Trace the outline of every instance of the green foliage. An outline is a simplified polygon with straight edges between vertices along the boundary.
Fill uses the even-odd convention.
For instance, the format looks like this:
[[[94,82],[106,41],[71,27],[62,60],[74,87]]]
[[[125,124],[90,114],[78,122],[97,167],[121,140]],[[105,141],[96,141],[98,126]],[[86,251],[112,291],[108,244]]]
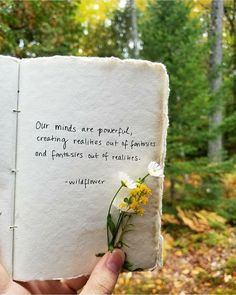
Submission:
[[[207,244],[210,248],[211,247],[218,245],[221,240],[221,238],[219,234],[215,232],[212,232],[207,235],[207,239],[205,240],[206,246]]]
[[[168,131],[167,157],[166,174],[170,180],[169,196],[167,205],[174,206],[179,203],[183,208],[218,210],[222,201],[224,189],[222,181],[225,173],[233,168],[233,163],[229,161],[216,166],[210,163],[207,158],[208,139],[214,134],[209,134],[208,127],[208,119],[212,108],[211,97],[209,90],[208,77],[209,44],[203,36],[209,24],[209,13],[201,18],[191,16],[193,1],[150,1],[146,12],[140,22],[140,29],[142,37],[142,57],[155,61],[161,61],[166,65],[170,76],[170,90],[169,107],[170,127]],[[235,138],[232,134],[235,127],[235,113],[230,112],[220,129],[213,132],[224,132],[227,139],[225,146],[231,155],[235,147]],[[223,104],[232,94],[230,86],[232,79],[228,79],[218,94]],[[194,185],[190,178],[194,178],[194,174],[199,176],[198,185]],[[223,214],[224,209],[220,209]]]
[[[170,75],[170,90],[169,106],[170,126],[168,136],[168,162],[188,160],[192,158],[206,155],[207,141],[208,111],[209,113],[208,98],[207,67],[206,68],[207,52],[207,46],[202,39],[203,27],[198,19],[194,18],[190,18],[191,6],[187,5],[185,1],[154,1],[149,4],[147,12],[140,26],[142,35],[143,47],[141,54],[144,58],[156,61],[160,61],[165,64]]]
[[[0,50],[1,54],[23,57],[48,56],[58,54],[65,55],[74,54],[78,51],[79,37],[81,32],[80,25],[76,24],[74,20],[75,14],[75,9],[78,4],[73,1],[36,1],[32,0],[26,1],[2,0],[0,3]]]
[[[229,273],[233,272],[234,270],[235,272],[236,266],[236,257],[229,257],[226,263],[226,268]]]
[[[193,161],[179,162],[168,164],[167,169],[169,173],[174,180],[175,185],[174,196],[171,195],[171,190],[166,190],[166,207],[164,212],[171,212],[169,208],[178,205],[185,209],[199,210],[203,209],[214,210],[223,216],[231,223],[235,222],[236,210],[236,200],[232,198],[228,199],[224,199],[224,184],[223,182],[225,173],[233,172],[234,163],[235,163],[234,159],[220,163],[210,163],[207,158],[199,158]]]
[[[131,54],[132,50],[129,46],[129,42],[131,33],[130,22],[130,10],[126,6],[122,8],[117,6],[115,10],[113,4],[112,9],[107,9],[107,12],[105,16],[103,16],[102,21],[94,23],[94,21],[88,22],[82,20],[81,24],[83,28],[84,35],[80,38],[80,44],[79,55],[90,56],[100,56],[98,57],[112,56],[121,57],[119,58],[127,57]],[[78,14],[80,14],[79,10],[80,6],[78,8]]]
[[[232,198],[223,199],[225,190],[223,181],[225,173],[230,173],[236,162],[235,151],[236,137],[235,64],[231,61],[235,60],[235,27],[234,23],[235,5],[233,0],[225,0],[224,36],[223,40],[224,46],[223,63],[220,68],[223,76],[223,85],[218,94],[219,99],[225,110],[223,124],[214,132],[222,132],[224,141],[224,156],[226,161],[220,164],[211,164],[207,158],[208,139],[215,134],[209,134],[208,127],[209,115],[212,109],[211,96],[208,83],[209,73],[209,45],[207,34],[209,30],[211,1],[200,1],[178,0],[174,1],[145,0],[136,2],[138,22],[138,29],[141,47],[140,57],[150,60],[163,62],[167,67],[170,78],[170,90],[169,107],[170,127],[168,131],[166,174],[169,185],[166,191],[164,211],[176,213],[175,206],[179,205],[185,209],[199,210],[205,208],[209,210],[215,210],[223,216],[231,223],[235,223],[236,209],[236,201]],[[132,39],[131,12],[128,6],[120,6],[118,0],[105,1],[83,0],[44,1],[24,0],[20,1],[8,0],[1,0],[0,5],[0,53],[20,57],[48,56],[57,54],[66,55],[81,55],[114,56],[125,58],[132,56]],[[115,230],[113,226],[109,220],[109,231]]]
[[[222,203],[219,205],[218,212],[231,223],[234,224],[236,224],[236,199],[234,198],[230,198],[232,199],[224,199]]]

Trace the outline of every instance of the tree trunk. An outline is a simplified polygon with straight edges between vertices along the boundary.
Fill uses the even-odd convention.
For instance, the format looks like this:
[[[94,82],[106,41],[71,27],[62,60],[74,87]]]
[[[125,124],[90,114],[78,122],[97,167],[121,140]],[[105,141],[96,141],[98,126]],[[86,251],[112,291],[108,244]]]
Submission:
[[[130,8],[131,20],[131,40],[133,43],[133,54],[132,54],[134,58],[138,58],[139,56],[138,36],[137,21],[137,17],[135,4],[135,0],[128,0],[129,10]]]
[[[214,162],[220,162],[222,159],[222,149],[223,145],[222,138],[222,134],[216,129],[221,125],[223,118],[223,105],[218,93],[221,87],[222,83],[222,76],[220,67],[222,63],[222,32],[223,26],[224,4],[224,0],[212,0],[211,26],[211,30],[210,35],[212,43],[211,51],[210,64],[210,79],[213,101],[213,110],[210,116],[209,121],[209,129],[211,136],[215,131],[216,135],[212,136],[208,143],[208,155],[210,160]]]

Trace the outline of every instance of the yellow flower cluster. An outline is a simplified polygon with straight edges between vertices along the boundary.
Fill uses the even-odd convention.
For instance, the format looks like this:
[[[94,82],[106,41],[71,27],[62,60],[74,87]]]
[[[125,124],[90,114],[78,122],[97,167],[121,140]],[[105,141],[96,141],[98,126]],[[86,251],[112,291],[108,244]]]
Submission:
[[[145,205],[148,203],[149,199],[149,198],[152,193],[150,189],[147,185],[143,183],[139,183],[136,188],[130,190],[129,195],[129,197],[125,198],[123,202],[119,206],[121,210],[124,209],[126,210],[124,211],[129,211],[135,213],[136,213],[142,216],[143,215],[145,210],[144,209],[141,205]]]

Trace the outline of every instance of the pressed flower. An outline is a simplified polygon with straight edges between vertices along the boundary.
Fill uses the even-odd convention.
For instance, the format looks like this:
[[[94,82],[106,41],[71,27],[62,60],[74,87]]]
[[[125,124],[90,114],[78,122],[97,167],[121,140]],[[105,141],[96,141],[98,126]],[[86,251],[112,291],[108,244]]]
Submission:
[[[135,188],[131,190],[130,190],[129,194],[132,198],[134,195],[134,197],[138,194],[139,194],[140,191],[138,187]]]
[[[106,228],[107,228],[107,239],[108,251],[112,251],[112,250],[117,247],[122,249],[123,245],[127,246],[123,239],[126,232],[132,230],[133,224],[130,223],[130,220],[134,214],[138,215],[143,216],[145,212],[144,206],[148,204],[150,197],[152,193],[151,189],[144,183],[146,179],[150,176],[161,177],[163,176],[163,170],[159,164],[153,161],[148,166],[148,173],[144,176],[139,178],[135,181],[129,177],[126,173],[120,172],[119,177],[121,182],[119,187],[113,197],[108,208]],[[125,261],[124,268],[128,270],[132,270],[132,265],[129,261]],[[118,214],[112,214],[112,206],[119,210]],[[96,256],[102,257],[105,253],[103,252],[101,253],[97,253]]]
[[[139,208],[137,213],[142,216],[143,216],[145,211],[144,208],[140,207],[142,208]]]
[[[128,203],[124,201],[124,198],[123,201],[122,201],[118,204],[114,204],[114,206],[118,209],[123,212],[126,212],[132,214],[136,213],[136,210],[133,209],[135,209],[134,206],[131,206],[132,202],[131,199],[129,205]]]
[[[149,198],[148,197],[144,195],[143,197],[142,195],[139,201],[140,203],[146,205],[148,202]]]
[[[130,196],[133,197],[139,196],[140,197],[144,195],[148,196],[151,195],[152,191],[151,193],[151,189],[145,184],[144,183],[140,184],[137,184],[137,187],[134,189],[130,190]]]
[[[152,176],[158,177],[162,177],[164,176],[163,173],[163,169],[157,162],[153,161],[148,165],[148,173]]]
[[[130,213],[143,214],[144,211],[141,205],[145,205],[148,203],[151,192],[150,188],[145,184],[143,183],[138,183],[136,188],[130,190],[129,192],[129,196],[127,198],[127,196],[115,201],[114,204],[115,207],[124,212]]]
[[[150,195],[151,194],[151,190],[150,189],[146,184],[143,183],[139,185],[139,191],[143,194]]]
[[[126,198],[122,197],[117,198],[114,202],[113,205],[113,206],[117,209],[124,212],[128,212],[126,211],[130,209],[129,208],[128,204],[123,200]]]
[[[136,211],[139,207],[139,203],[137,199],[136,198],[132,198],[131,201],[130,208]]]
[[[128,210],[128,204],[124,202],[123,202],[119,204],[119,209],[121,209],[121,211],[124,209]]]
[[[124,172],[120,172],[119,175],[120,180],[122,185],[130,189],[134,189],[136,187],[136,183],[125,173]]]

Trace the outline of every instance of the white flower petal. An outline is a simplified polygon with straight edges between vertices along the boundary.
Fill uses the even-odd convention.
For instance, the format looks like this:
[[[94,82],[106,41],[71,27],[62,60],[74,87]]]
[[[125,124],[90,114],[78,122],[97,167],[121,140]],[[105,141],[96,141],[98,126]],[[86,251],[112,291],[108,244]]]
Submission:
[[[148,165],[148,173],[152,176],[158,177],[162,177],[164,176],[163,171],[163,169],[157,162],[153,161]]]
[[[128,206],[123,208],[120,207],[121,204],[125,203],[124,198],[125,200],[125,196],[124,195],[122,196],[118,195],[115,199],[113,203],[113,206],[117,209],[123,212],[134,213],[136,212],[132,209],[128,209]]]
[[[124,172],[120,172],[119,175],[119,177],[121,181],[124,185],[130,189],[136,188],[137,184],[125,173]]]
[[[136,213],[136,211],[132,209],[124,208],[119,208],[120,211],[125,212],[132,214]]]

